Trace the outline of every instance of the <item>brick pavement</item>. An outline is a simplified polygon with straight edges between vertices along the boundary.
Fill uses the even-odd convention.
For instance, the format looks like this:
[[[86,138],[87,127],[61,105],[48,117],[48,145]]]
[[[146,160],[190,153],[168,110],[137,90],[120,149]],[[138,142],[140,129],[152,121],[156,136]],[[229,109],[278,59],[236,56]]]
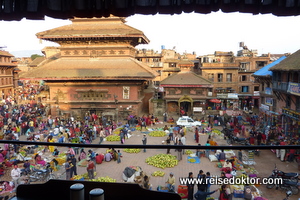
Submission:
[[[162,149],[148,149],[146,153],[142,152],[136,154],[132,154],[124,152],[121,150],[123,156],[120,164],[114,161],[108,162],[104,162],[100,165],[97,165],[97,177],[108,176],[117,180],[117,182],[123,182],[122,177],[123,170],[128,166],[140,166],[144,172],[148,175],[155,171],[160,170],[164,171],[167,174],[163,177],[154,177],[150,176],[150,182],[156,191],[157,185],[164,185],[169,173],[172,172],[175,174],[176,182],[176,190],[179,184],[178,177],[186,177],[190,171],[196,176],[201,168],[205,172],[209,171],[213,175],[220,175],[220,170],[215,166],[215,162],[211,162],[206,158],[201,158],[200,164],[190,163],[187,162],[187,155],[183,155],[182,161],[179,161],[179,164],[173,168],[167,168],[163,170],[149,165],[145,163],[145,158],[161,153],[166,153],[166,150]],[[255,158],[257,163],[256,168],[259,172],[261,177],[266,177],[270,175],[275,163],[276,163],[279,169],[286,172],[296,172],[296,164],[290,164],[282,163],[268,150],[264,150],[259,158]],[[264,196],[270,200],[275,199],[283,199],[286,193],[273,189],[271,190],[265,189],[265,186],[260,186]],[[138,131],[132,132],[132,137],[125,141],[126,144],[142,144],[142,133]],[[160,144],[167,137],[154,137],[148,136],[147,144]],[[193,132],[188,132],[186,137],[187,139],[187,145],[195,145]],[[226,142],[220,138],[215,138],[219,145],[226,145]],[[85,167],[78,167],[78,175],[86,172]],[[203,135],[200,139],[200,143],[204,145],[208,137]],[[105,141],[104,144],[119,144],[119,142],[111,142]],[[97,152],[103,152],[107,149],[93,149]],[[171,155],[178,155],[175,151],[171,149]],[[219,194],[218,192],[210,196],[217,198]],[[294,195],[290,200],[296,200],[299,198]],[[219,186],[212,186],[211,190],[217,189]],[[95,143],[99,143],[99,137],[93,142]],[[163,127],[164,125],[156,125],[156,127]],[[63,169],[62,170],[58,173],[62,173]],[[222,127],[215,127],[220,129]]]

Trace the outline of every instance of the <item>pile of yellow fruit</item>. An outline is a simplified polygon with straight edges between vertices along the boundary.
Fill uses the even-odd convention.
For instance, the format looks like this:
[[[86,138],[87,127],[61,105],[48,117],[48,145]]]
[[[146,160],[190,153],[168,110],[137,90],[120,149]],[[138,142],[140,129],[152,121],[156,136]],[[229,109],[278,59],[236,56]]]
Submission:
[[[106,137],[106,141],[120,141],[120,136],[118,135],[110,135]]]
[[[190,155],[194,153],[190,150],[185,150],[185,154],[188,155]]]
[[[91,181],[98,182],[116,182],[116,179],[114,179],[110,177],[106,176],[107,177],[99,177],[95,179],[91,179]]]
[[[196,159],[195,158],[191,158],[187,160],[192,163],[196,162]]]
[[[165,168],[170,168],[176,166],[178,163],[177,157],[169,154],[157,154],[157,155],[146,158],[146,160],[145,160],[147,164],[152,165],[156,167],[164,169]]]
[[[88,173],[83,173],[85,174],[79,175],[81,176],[85,179],[89,179]],[[94,177],[95,177],[97,173],[95,171],[94,173]]]
[[[131,153],[138,153],[142,150],[138,149],[131,149],[127,148],[123,150],[124,152]]]
[[[153,131],[149,133],[149,136],[156,137],[165,137],[166,135],[167,134],[163,131]]]
[[[114,130],[113,133],[117,135],[120,135],[120,132],[122,128],[118,128]]]
[[[79,180],[85,177],[82,176],[84,175],[75,175],[71,178],[74,180]]]
[[[136,127],[136,129],[137,131],[141,131],[142,129],[142,127],[138,126],[140,127]],[[148,130],[148,128],[143,127],[143,130]]]
[[[152,173],[152,176],[159,177],[157,176],[163,177],[165,174],[165,172],[161,171],[156,171]]]
[[[217,129],[213,128],[212,131],[213,132],[218,135],[221,135],[221,131]]]

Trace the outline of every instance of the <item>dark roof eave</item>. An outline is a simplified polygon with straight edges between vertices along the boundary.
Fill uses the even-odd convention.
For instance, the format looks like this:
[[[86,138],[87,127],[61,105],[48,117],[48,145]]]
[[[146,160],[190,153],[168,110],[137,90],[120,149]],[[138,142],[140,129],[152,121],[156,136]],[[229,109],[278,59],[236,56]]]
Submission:
[[[62,80],[66,80],[70,81],[75,80],[108,80],[141,80],[151,80],[155,78],[156,77],[137,77],[139,78],[131,77],[110,77],[106,78],[98,77],[89,77],[83,78],[67,77],[63,77],[59,78],[55,77],[56,78],[50,77],[21,77],[18,79],[23,80],[30,80],[34,79],[43,80],[58,80],[56,81]]]

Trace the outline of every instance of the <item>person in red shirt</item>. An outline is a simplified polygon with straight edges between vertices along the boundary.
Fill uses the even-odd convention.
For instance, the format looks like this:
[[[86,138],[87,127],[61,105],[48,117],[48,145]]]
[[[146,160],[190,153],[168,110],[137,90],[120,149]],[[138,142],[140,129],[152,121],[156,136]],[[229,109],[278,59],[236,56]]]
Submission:
[[[252,135],[249,140],[250,145],[254,145],[255,141],[255,139]]]
[[[96,154],[95,161],[96,159],[96,164],[102,164],[102,163],[104,159],[104,155],[102,154]]]
[[[266,134],[262,134],[261,138],[262,140],[262,144],[266,144]]]
[[[94,172],[96,169],[94,162],[88,157],[87,159],[88,161],[87,171],[88,173],[89,179],[94,179],[95,177],[94,176]]]
[[[295,157],[296,149],[291,149],[290,148],[289,153],[287,160],[289,162],[293,162],[293,161]],[[294,143],[291,143],[291,145],[294,145]]]

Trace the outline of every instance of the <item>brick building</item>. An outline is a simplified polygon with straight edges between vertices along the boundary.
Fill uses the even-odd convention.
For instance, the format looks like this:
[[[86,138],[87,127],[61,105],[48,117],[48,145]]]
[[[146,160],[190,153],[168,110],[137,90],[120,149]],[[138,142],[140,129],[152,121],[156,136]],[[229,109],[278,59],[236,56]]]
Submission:
[[[14,87],[18,86],[17,85],[18,75],[19,74],[15,72],[15,68],[18,66],[16,64],[12,59],[14,56],[8,52],[3,50],[0,50],[0,97],[1,99],[5,99],[9,97],[9,96],[13,96],[14,91]]]
[[[144,89],[147,88],[148,82],[155,78],[157,73],[141,62],[135,60],[136,45],[141,44],[146,44],[150,41],[142,32],[125,24],[124,18],[116,17],[111,17],[107,18],[76,18],[71,20],[72,24],[37,33],[37,38],[50,41],[60,44],[59,53],[51,52],[51,56],[46,56],[47,60],[41,65],[23,74],[21,78],[24,80],[29,79],[37,79],[44,80],[49,89],[49,99],[47,102],[50,106],[52,115],[62,114],[82,117],[88,113],[95,113],[99,115],[109,115],[114,118],[121,113],[121,117],[127,114],[138,114],[148,111],[142,109],[148,107],[148,101],[153,95],[150,90],[147,94]],[[47,49],[43,50],[47,55]]]

